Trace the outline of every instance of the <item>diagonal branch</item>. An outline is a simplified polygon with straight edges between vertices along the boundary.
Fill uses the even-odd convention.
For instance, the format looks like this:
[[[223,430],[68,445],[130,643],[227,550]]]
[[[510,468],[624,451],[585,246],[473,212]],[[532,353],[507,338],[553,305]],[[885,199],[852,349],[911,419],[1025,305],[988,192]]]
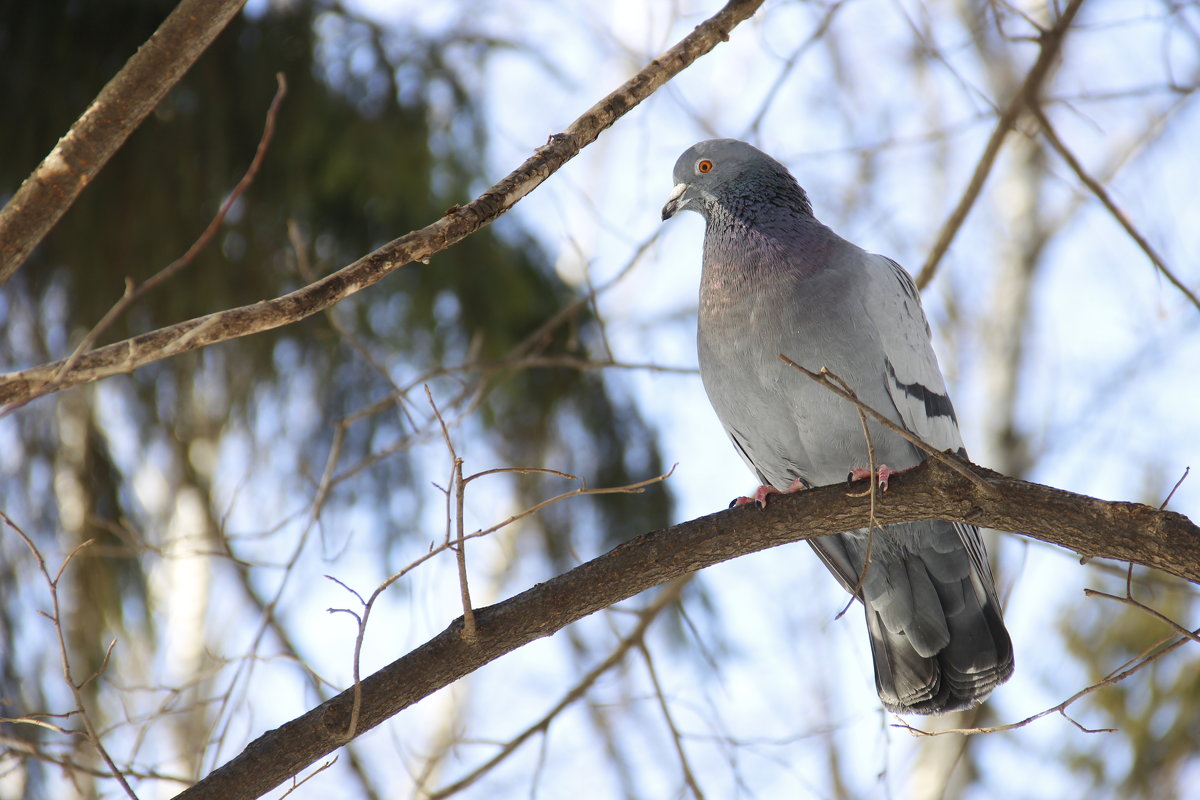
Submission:
[[[111,80],[0,211],[0,286],[7,282],[105,164],[207,48],[244,4],[246,0],[183,0]]]
[[[878,411],[863,403],[841,378],[823,366],[819,372],[810,371],[783,354],[778,354],[780,359],[814,381],[854,405],[859,412],[868,414],[877,422],[936,460],[940,461],[974,483],[981,491],[988,492],[990,488],[985,481],[950,454],[939,451],[910,432],[890,420]],[[874,474],[875,467],[872,459],[871,469]],[[873,476],[871,480],[873,490],[875,480]]]
[[[1001,114],[959,202],[944,224],[916,279],[917,286],[922,289],[928,285],[975,202],[998,156],[1004,141],[1026,107],[1036,107],[1043,82],[1058,59],[1065,36],[1084,0],[1070,0],[1052,28],[1043,32],[1039,38],[1041,48],[1037,59],[1027,74],[1025,79]]]
[[[185,321],[88,352],[79,358],[74,368],[58,376],[63,360],[0,376],[0,404],[20,403],[45,394],[119,374],[174,355],[243,336],[264,332],[302,320],[369,286],[408,263],[429,259],[502,215],[599,136],[608,127],[701,56],[729,37],[733,28],[754,13],[764,0],[730,0],[722,9],[573,122],[564,132],[555,135],[513,172],[465,206],[451,208],[439,221],[407,234],[322,279],[283,296]]]
[[[625,635],[608,656],[586,674],[544,715],[502,746],[497,753],[469,774],[449,785],[428,794],[428,800],[443,800],[467,788],[513,753],[522,745],[538,733],[547,731],[551,723],[569,706],[583,697],[599,678],[622,662],[629,651],[635,647],[644,646],[645,635],[662,610],[679,601],[686,581],[677,580],[663,589],[646,608],[638,612],[639,621],[629,633]]]
[[[1030,108],[1040,127],[1045,138],[1081,181],[1096,197],[1140,248],[1164,277],[1182,293],[1195,306],[1200,310],[1200,299],[1170,268],[1162,257],[1145,237],[1134,225],[1113,199],[1103,184],[1090,175],[1075,155],[1059,136],[1042,109],[1034,103]]]
[[[589,562],[496,605],[476,610],[477,636],[473,642],[463,638],[461,617],[436,637],[360,682],[361,709],[357,731],[363,734],[410,705],[509,652],[595,612],[679,576],[745,554],[787,543],[868,526],[871,502],[835,485],[776,497],[767,509],[735,508],[638,537]],[[1133,503],[1113,503],[1017,480],[962,462],[994,491],[988,493],[939,461],[931,459],[913,470],[894,476],[886,499],[876,504],[875,515],[880,525],[924,519],[945,519],[1021,533],[1071,549],[1085,556],[1136,562],[1200,584],[1200,529],[1183,515]],[[178,796],[183,800],[250,798],[260,796],[344,744],[355,691],[349,689],[298,718],[260,736],[239,755]]]
[[[254,156],[249,167],[219,208],[215,216],[197,239],[183,255],[138,286],[130,278],[126,278],[126,289],[122,296],[83,338],[69,357],[63,363],[59,375],[70,371],[82,354],[93,347],[96,341],[108,326],[142,297],[186,268],[213,238],[233,205],[251,185],[259,172],[275,129],[277,115],[286,91],[286,80],[283,72],[276,74],[277,90],[268,109],[264,130]],[[51,385],[57,380],[57,376],[50,381]]]

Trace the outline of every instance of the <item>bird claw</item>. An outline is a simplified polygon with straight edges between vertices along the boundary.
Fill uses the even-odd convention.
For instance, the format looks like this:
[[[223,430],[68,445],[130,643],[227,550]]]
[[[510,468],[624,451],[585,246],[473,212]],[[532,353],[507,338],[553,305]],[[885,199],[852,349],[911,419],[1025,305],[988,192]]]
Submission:
[[[773,486],[765,484],[758,487],[752,496],[740,496],[731,501],[728,507],[732,508],[754,503],[761,508],[765,508],[767,504],[767,498],[773,494],[788,494],[807,489],[809,487],[800,477],[792,480],[787,490],[778,490]]]
[[[881,492],[887,492],[889,484],[889,478],[893,475],[899,474],[908,470],[894,470],[884,465],[879,465],[877,472],[878,482]],[[850,470],[848,477],[850,482],[871,478],[871,473],[868,469],[854,468]]]

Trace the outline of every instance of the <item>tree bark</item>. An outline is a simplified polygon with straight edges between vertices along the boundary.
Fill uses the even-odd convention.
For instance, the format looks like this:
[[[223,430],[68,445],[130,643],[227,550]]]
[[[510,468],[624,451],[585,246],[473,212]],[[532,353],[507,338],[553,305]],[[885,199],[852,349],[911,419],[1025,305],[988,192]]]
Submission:
[[[7,282],[100,170],[206,49],[244,4],[246,0],[183,0],[113,78],[0,211],[0,286]]]
[[[794,494],[772,496],[765,511],[750,506],[731,509],[640,536],[595,559],[498,604],[475,611],[476,635],[471,641],[462,636],[461,617],[435,638],[361,681],[361,710],[355,736],[371,729],[403,709],[499,657],[601,609],[677,577],[732,558],[787,543],[868,526],[872,505],[860,481],[851,489],[838,484]],[[893,477],[888,493],[876,501],[875,520],[879,525],[931,518],[961,521],[1020,533],[1079,552],[1081,556],[1135,562],[1200,584],[1200,529],[1183,515],[1134,503],[1110,502],[1009,478],[963,461],[970,471],[983,478],[982,486],[932,458],[918,468]],[[353,738],[346,736],[355,694],[353,687],[254,741],[242,753],[178,796],[182,800],[255,798],[273,788]]]

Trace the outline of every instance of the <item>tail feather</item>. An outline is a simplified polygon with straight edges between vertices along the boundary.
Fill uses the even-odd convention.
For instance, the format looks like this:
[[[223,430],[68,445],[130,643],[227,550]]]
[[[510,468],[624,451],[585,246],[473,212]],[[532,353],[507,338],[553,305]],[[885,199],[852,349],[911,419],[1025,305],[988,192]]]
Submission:
[[[875,534],[873,552],[864,571],[872,535],[864,530],[814,539],[809,543],[841,583],[864,603],[879,696],[889,711],[927,714],[945,712],[977,705],[1013,673],[1013,654],[982,541],[975,527],[943,520],[891,524]]]
[[[944,611],[950,641],[936,654],[922,654],[907,633],[890,631],[878,612],[866,605],[866,617],[873,656],[878,693],[885,706],[894,712],[923,714],[940,713],[971,707],[985,700],[994,688],[1011,676],[1014,666],[1012,646],[994,594],[983,589],[976,575],[969,580],[950,582],[933,581]]]

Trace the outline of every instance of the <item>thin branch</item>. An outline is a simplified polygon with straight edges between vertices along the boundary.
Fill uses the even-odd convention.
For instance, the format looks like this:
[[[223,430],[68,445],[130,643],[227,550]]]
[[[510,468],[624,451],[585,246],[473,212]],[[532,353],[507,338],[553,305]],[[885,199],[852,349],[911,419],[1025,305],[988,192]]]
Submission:
[[[1190,466],[1185,467],[1184,471],[1180,477],[1159,507],[1160,510],[1165,509],[1177,491],[1190,474]]]
[[[268,109],[261,138],[250,165],[203,232],[182,256],[136,287],[131,278],[126,278],[126,287],[122,296],[83,338],[50,381],[48,387],[54,387],[63,375],[71,371],[83,353],[91,349],[98,338],[113,322],[139,299],[180,272],[191,263],[213,238],[233,205],[249,187],[259,172],[274,132],[278,112],[286,92],[286,79],[282,72],[276,74],[277,90]]]
[[[56,755],[38,746],[38,743],[10,736],[0,736],[0,747],[10,754],[33,759],[59,767],[66,774],[77,773],[99,778],[113,778],[110,772],[82,762],[68,755]],[[167,781],[183,785],[189,784],[191,779],[183,776],[151,770],[127,768],[124,772],[125,776],[144,780]],[[30,723],[30,718],[0,718],[1,723]],[[57,733],[72,733],[63,729],[49,727]]]
[[[275,611],[295,572],[294,568],[306,548],[313,529],[318,526],[322,507],[332,492],[335,466],[339,462],[345,435],[345,427],[336,426],[322,474],[315,491],[313,500],[303,528],[288,558],[281,566],[281,577],[270,599],[262,608],[262,617],[249,648],[251,654],[256,653],[268,631],[273,629],[282,639],[282,629],[275,617]],[[257,663],[257,659],[251,658],[240,662],[230,679],[228,689],[220,694],[218,721],[234,702],[234,691],[240,681],[248,688],[251,675]],[[226,537],[219,537],[228,557],[238,566],[239,574],[256,603],[261,599],[252,588],[249,572],[234,552],[230,543]],[[218,738],[224,738],[233,720],[231,715],[225,722]],[[214,750],[214,758],[218,751]]]
[[[46,616],[51,620],[56,634],[63,677],[69,688],[76,704],[78,715],[83,724],[86,737],[110,770],[112,776],[119,784],[130,799],[137,800],[137,797],[122,771],[117,766],[101,740],[100,734],[85,706],[81,689],[99,674],[90,676],[82,682],[77,682],[73,676],[59,602],[58,584],[76,555],[92,544],[93,539],[80,543],[67,554],[55,575],[51,577],[43,556],[29,536],[4,513],[0,511],[0,517],[24,542],[34,556],[50,594],[52,612]],[[99,673],[107,666],[115,640],[107,648]]]
[[[433,398],[431,390],[425,385],[425,393],[429,404],[440,426],[444,442],[452,460],[451,485],[446,489],[448,506],[453,495],[456,536],[451,544],[449,532],[449,508],[447,516],[447,545],[455,552],[459,578],[464,624],[463,635],[469,641],[475,638],[475,621],[470,596],[465,551],[466,547],[464,522],[465,486],[462,469],[464,461],[458,455],[453,444],[447,425]]]
[[[426,261],[504,214],[600,135],[606,129],[702,55],[727,39],[734,27],[754,13],[764,0],[730,0],[724,8],[574,121],[564,132],[555,134],[522,165],[470,203],[452,209],[434,223],[403,236],[322,279],[280,297],[195,318],[97,349],[80,356],[74,368],[60,376],[63,360],[0,375],[0,404],[18,403],[52,392],[128,372],[163,358],[243,336],[264,332],[302,320],[373,284],[412,261]]]
[[[1001,114],[959,202],[943,225],[916,279],[918,288],[925,288],[932,279],[938,267],[973,206],[993,167],[1008,133],[1013,130],[1020,115],[1026,107],[1036,108],[1043,84],[1053,65],[1057,63],[1065,36],[1084,0],[1070,0],[1052,28],[1043,32],[1039,37],[1040,53],[1022,83]]]
[[[1131,596],[1127,585],[1127,594],[1123,597],[1092,589],[1083,589],[1086,597],[1098,597],[1126,604],[1136,608],[1162,622],[1174,630],[1177,635],[1183,638],[1189,639],[1200,645],[1200,629],[1190,630],[1153,608],[1135,599]]]
[[[638,612],[639,622],[621,640],[608,656],[582,677],[550,710],[520,733],[504,744],[494,756],[461,779],[428,795],[428,800],[443,800],[469,787],[505,760],[534,735],[548,730],[552,721],[568,707],[583,697],[599,678],[623,661],[628,651],[642,643],[651,624],[665,608],[678,601],[687,579],[677,579],[663,588],[647,607]]]
[[[182,0],[153,34],[131,57],[22,185],[0,212],[0,286],[11,277],[113,155],[244,5],[245,0]]]
[[[705,796],[692,770],[685,750],[683,746],[682,737],[674,721],[665,695],[663,691],[650,653],[644,642],[639,642],[638,648],[642,655],[661,711],[670,733],[678,759],[685,783],[697,800],[704,800]]]
[[[337,755],[335,757],[324,763],[311,773],[303,778],[299,779],[293,778],[291,784],[286,792],[280,796],[280,800],[288,796],[301,786],[322,772],[333,766],[338,760]]]
[[[811,379],[851,403],[862,412],[869,414],[884,427],[900,436],[935,459],[955,470],[961,475],[974,483],[983,491],[987,492],[992,490],[980,476],[964,466],[959,460],[938,450],[884,416],[861,401],[839,376],[824,367],[818,372],[813,372],[800,365],[785,355],[779,354],[779,358]]]
[[[1081,181],[1096,197],[1143,252],[1159,272],[1187,298],[1196,308],[1200,310],[1200,298],[1179,278],[1173,272],[1162,257],[1134,225],[1125,213],[1118,207],[1105,187],[1088,173],[1075,155],[1060,138],[1042,109],[1033,103],[1029,109],[1037,120],[1046,139]]]
[[[456,483],[463,485],[474,478],[505,471],[520,472],[548,472],[580,481],[581,488],[560,494],[538,503],[490,527],[467,534],[460,528],[457,538],[453,539],[448,535],[443,543],[436,547],[431,546],[427,552],[379,584],[364,603],[361,615],[347,609],[330,609],[331,612],[348,613],[357,620],[358,628],[353,657],[353,686],[348,692],[353,696],[348,725],[342,736],[346,743],[360,733],[358,726],[363,702],[363,684],[360,671],[361,653],[365,638],[368,621],[377,599],[392,585],[417,567],[443,552],[457,549],[460,554],[466,540],[487,536],[526,516],[531,515],[556,502],[579,495],[640,492],[645,486],[665,480],[673,471],[631,484],[590,490],[582,479],[552,470],[530,470],[518,468],[506,470],[492,470],[462,479],[460,461],[455,454]],[[470,599],[465,587],[465,561],[459,560],[463,592],[465,614],[471,614],[471,624],[474,625],[474,611],[470,606]],[[361,600],[361,595],[336,578],[326,576],[345,588]],[[474,639],[474,634],[467,636],[464,623],[462,638],[468,643]],[[450,494],[447,490],[448,504]]]
[[[853,605],[854,600],[858,598],[872,559],[874,532],[878,526],[875,515],[878,481],[878,475],[874,448],[863,406],[856,409],[861,425],[868,456],[868,485],[866,493],[870,501],[868,533],[862,568],[850,593],[851,598],[834,618],[836,620],[841,619]],[[823,369],[822,374],[837,383],[850,396],[856,397],[846,382],[831,372]]]

